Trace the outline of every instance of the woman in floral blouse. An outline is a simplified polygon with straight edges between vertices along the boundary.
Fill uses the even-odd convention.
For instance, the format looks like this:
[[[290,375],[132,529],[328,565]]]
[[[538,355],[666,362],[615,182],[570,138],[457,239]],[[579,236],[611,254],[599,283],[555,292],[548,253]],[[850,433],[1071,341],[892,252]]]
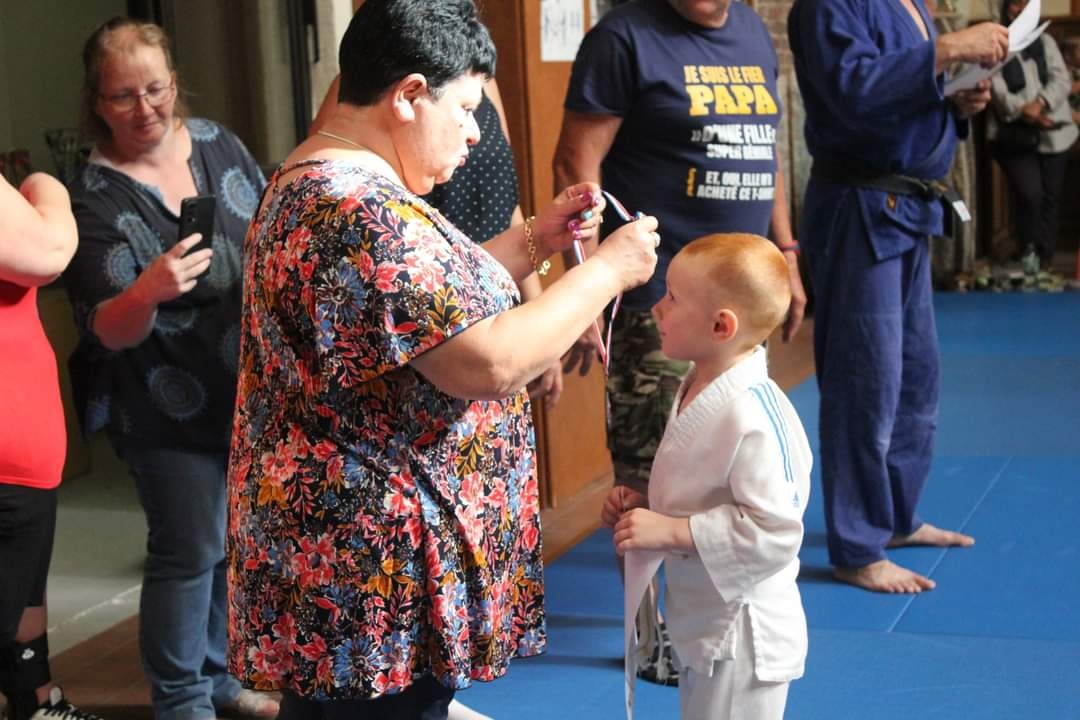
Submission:
[[[470,0],[369,0],[356,13],[340,45],[341,101],[323,128],[297,148],[272,178],[246,240],[240,372],[229,476],[230,668],[254,688],[284,690],[281,717],[443,718],[455,690],[505,674],[511,656],[539,654],[545,643],[537,477],[526,383],[558,359],[618,292],[646,281],[655,267],[656,219],[645,217],[614,232],[588,261],[569,270],[537,299],[520,305],[515,285],[550,255],[595,232],[602,203],[597,185],[588,182],[567,189],[535,218],[477,246],[418,196],[451,176],[480,137],[472,112],[480,103],[483,84],[494,71],[495,49]]]

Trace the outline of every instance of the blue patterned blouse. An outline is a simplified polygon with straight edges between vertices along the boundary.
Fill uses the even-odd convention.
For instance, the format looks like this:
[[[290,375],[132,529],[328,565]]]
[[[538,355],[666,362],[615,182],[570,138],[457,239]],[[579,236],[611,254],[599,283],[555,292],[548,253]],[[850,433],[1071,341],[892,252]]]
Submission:
[[[81,339],[70,361],[74,398],[85,434],[106,428],[115,443],[145,447],[179,447],[222,452],[228,448],[236,386],[241,293],[241,253],[247,229],[266,179],[239,139],[218,123],[194,118],[185,121],[193,142],[189,165],[199,194],[217,195],[213,242],[214,256],[209,269],[191,292],[160,306],[151,335],[138,346],[116,353],[103,347],[91,329],[92,312],[100,303],[121,293],[162,253],[178,240],[179,218],[163,204],[158,190],[108,166],[92,163],[85,166],[70,190],[80,238],[78,250],[64,277]]]

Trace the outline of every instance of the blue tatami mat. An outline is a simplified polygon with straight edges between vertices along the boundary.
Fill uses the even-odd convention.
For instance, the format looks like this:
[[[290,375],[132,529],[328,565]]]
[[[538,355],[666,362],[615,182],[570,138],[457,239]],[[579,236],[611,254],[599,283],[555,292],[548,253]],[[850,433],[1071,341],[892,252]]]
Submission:
[[[622,615],[622,587],[609,530],[600,530],[589,536],[548,568],[545,581],[549,639],[548,652],[542,656],[512,661],[508,676],[493,683],[479,683],[459,694],[458,699],[470,707],[499,719],[534,720],[593,718],[616,718],[623,714]],[[635,716],[639,718],[675,718],[678,714],[677,689],[639,682],[636,687]]]
[[[985,356],[968,353],[951,353],[943,356],[942,378],[942,400],[939,412],[939,436],[936,448],[937,457],[954,454],[1039,455],[1075,455],[1080,445],[1080,406],[1075,388],[1080,382],[1080,355],[1066,356],[1059,355],[1008,357]],[[1080,317],[1074,331],[1080,333]]]
[[[788,720],[1068,720],[1080,719],[1080,693],[1077,688],[1080,668],[1080,644],[976,637],[835,631],[812,631],[806,675],[791,685],[786,716]],[[677,715],[648,716],[667,720]]]
[[[1080,519],[1080,457],[1064,458],[1014,458],[965,527],[978,541],[973,549],[948,553],[933,574],[941,589],[917,598],[896,628],[903,632],[979,635],[1065,641],[1080,645],[1080,537],[1077,530]],[[1073,684],[1080,690],[1080,665]]]
[[[786,717],[790,720],[906,720],[913,717],[947,720],[1080,720],[1080,293],[939,295],[936,299],[942,359],[941,403],[938,439],[930,477],[920,507],[924,519],[974,534],[978,543],[971,549],[908,548],[889,553],[898,562],[934,577],[939,587],[917,596],[873,594],[833,582],[827,558],[819,476],[815,473],[799,579],[811,633],[806,676],[792,684]],[[512,663],[508,677],[459,693],[463,703],[498,719],[590,720],[622,718],[621,587],[608,531],[599,530],[547,568],[548,654]],[[678,689],[637,682],[636,717],[645,720],[678,718]],[[789,392],[816,450],[818,392],[812,379]]]
[[[942,388],[937,455],[966,454],[1023,455],[1080,455],[1080,316],[1080,293],[1051,294],[939,294],[936,302],[942,362]]]
[[[806,535],[801,553],[800,588],[810,627],[833,629],[862,629],[887,631],[895,627],[912,603],[912,597],[907,595],[879,595],[834,582],[827,556],[823,510],[819,475],[815,472],[812,495],[805,517]],[[964,457],[939,459],[934,463],[921,506],[925,517],[941,527],[961,528],[966,526],[974,510],[1003,472],[1008,461],[998,458]],[[918,572],[932,576],[949,551],[939,548],[902,548],[891,553],[895,561]],[[946,585],[939,592],[950,593]]]
[[[936,317],[940,348],[943,355],[958,353],[976,353],[987,356],[1077,357],[1080,353],[1080,335],[1076,331],[1080,324],[1080,293],[1050,294],[970,294],[940,293],[935,296]]]

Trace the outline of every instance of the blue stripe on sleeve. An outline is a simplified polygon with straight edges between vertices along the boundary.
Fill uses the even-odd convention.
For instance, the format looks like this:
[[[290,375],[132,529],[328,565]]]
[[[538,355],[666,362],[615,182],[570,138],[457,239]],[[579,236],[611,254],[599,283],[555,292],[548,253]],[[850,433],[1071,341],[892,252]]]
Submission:
[[[786,482],[794,482],[793,474],[787,440],[787,435],[785,423],[771,388],[767,384],[763,383],[749,388],[761,404],[773,427],[782,456]]]

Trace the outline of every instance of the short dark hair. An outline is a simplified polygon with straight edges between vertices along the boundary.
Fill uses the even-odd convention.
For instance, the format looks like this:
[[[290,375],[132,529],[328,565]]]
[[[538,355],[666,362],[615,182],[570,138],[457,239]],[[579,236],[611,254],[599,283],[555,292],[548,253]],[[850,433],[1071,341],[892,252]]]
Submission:
[[[426,77],[430,91],[435,98],[448,83],[467,73],[477,73],[490,77],[495,73],[496,50],[486,27],[481,23],[473,0],[366,0],[356,12],[342,38],[339,49],[339,62],[341,77],[338,101],[361,106],[373,104],[395,83],[411,73],[421,73]]]

